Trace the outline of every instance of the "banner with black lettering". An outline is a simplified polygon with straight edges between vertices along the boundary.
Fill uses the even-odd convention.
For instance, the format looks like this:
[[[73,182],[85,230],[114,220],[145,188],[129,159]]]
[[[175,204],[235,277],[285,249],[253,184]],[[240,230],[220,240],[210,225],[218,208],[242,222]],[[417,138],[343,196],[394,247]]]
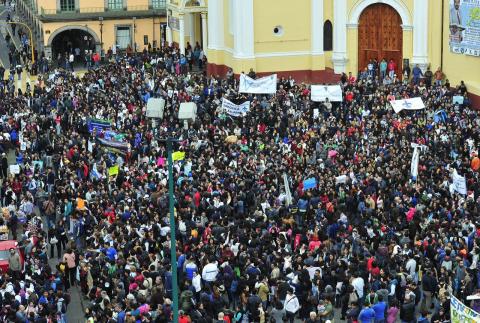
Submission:
[[[242,73],[240,76],[239,93],[266,94],[272,94],[276,93],[277,79],[277,74],[272,74],[272,75],[256,79],[253,79],[248,76]]]
[[[232,102],[224,98],[222,101],[222,108],[224,112],[232,116],[236,117],[245,115],[249,110],[250,108],[250,103],[249,101],[245,101],[245,102],[239,105],[235,104]]]

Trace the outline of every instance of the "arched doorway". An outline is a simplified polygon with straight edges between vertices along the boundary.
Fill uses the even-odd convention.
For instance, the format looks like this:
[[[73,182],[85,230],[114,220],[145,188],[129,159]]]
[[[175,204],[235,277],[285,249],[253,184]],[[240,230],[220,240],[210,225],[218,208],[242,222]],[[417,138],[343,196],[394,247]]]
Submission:
[[[94,38],[91,34],[86,31],[78,29],[70,29],[61,32],[54,37],[51,45],[52,49],[53,57],[57,57],[59,53],[63,55],[66,53],[75,53],[75,49],[79,48],[82,54],[87,50],[95,51],[95,45],[96,43]]]
[[[358,32],[358,66],[359,70],[363,70],[371,59],[376,59],[379,63],[384,57],[387,61],[393,59],[397,65],[396,74],[401,78],[402,62],[403,33],[402,28],[402,19],[398,12],[392,7],[386,4],[377,3],[368,6],[362,12],[359,19]]]

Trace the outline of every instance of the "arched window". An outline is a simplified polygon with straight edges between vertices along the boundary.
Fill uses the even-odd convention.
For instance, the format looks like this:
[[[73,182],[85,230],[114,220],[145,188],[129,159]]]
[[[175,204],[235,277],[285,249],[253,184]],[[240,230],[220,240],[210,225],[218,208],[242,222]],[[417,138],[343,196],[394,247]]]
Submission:
[[[324,51],[332,51],[333,45],[333,29],[332,24],[330,20],[326,20],[324,24],[323,35],[323,45]]]

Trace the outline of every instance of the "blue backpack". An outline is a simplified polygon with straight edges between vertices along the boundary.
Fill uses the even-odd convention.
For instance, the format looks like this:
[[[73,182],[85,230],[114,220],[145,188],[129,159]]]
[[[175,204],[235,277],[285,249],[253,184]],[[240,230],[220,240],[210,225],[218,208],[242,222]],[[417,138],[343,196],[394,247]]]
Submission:
[[[230,289],[230,290],[232,293],[236,293],[238,288],[238,280],[236,279],[234,279],[231,284]]]

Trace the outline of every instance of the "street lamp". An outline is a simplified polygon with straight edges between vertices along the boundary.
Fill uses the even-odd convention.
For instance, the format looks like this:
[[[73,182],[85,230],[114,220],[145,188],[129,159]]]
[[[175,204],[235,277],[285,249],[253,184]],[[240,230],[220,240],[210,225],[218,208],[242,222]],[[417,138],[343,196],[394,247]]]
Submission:
[[[173,322],[178,323],[178,292],[177,271],[176,248],[176,231],[174,209],[174,191],[173,170],[172,142],[179,142],[179,140],[174,138],[169,137],[165,139],[158,139],[159,141],[167,143],[168,167],[168,186],[169,202],[170,224],[170,239],[172,278],[172,292],[173,314]]]
[[[99,17],[100,28],[101,40],[101,44],[103,50],[103,17]]]
[[[137,47],[135,34],[136,32],[136,17],[131,18],[133,19],[133,40],[134,52],[137,52]]]
[[[30,40],[31,56],[32,64],[32,66],[35,61],[34,52],[34,47],[32,31],[30,27],[26,24],[21,22],[7,22],[7,24],[18,24],[23,26],[26,27],[29,32]],[[13,36],[12,38],[15,36],[13,35],[11,36]]]

